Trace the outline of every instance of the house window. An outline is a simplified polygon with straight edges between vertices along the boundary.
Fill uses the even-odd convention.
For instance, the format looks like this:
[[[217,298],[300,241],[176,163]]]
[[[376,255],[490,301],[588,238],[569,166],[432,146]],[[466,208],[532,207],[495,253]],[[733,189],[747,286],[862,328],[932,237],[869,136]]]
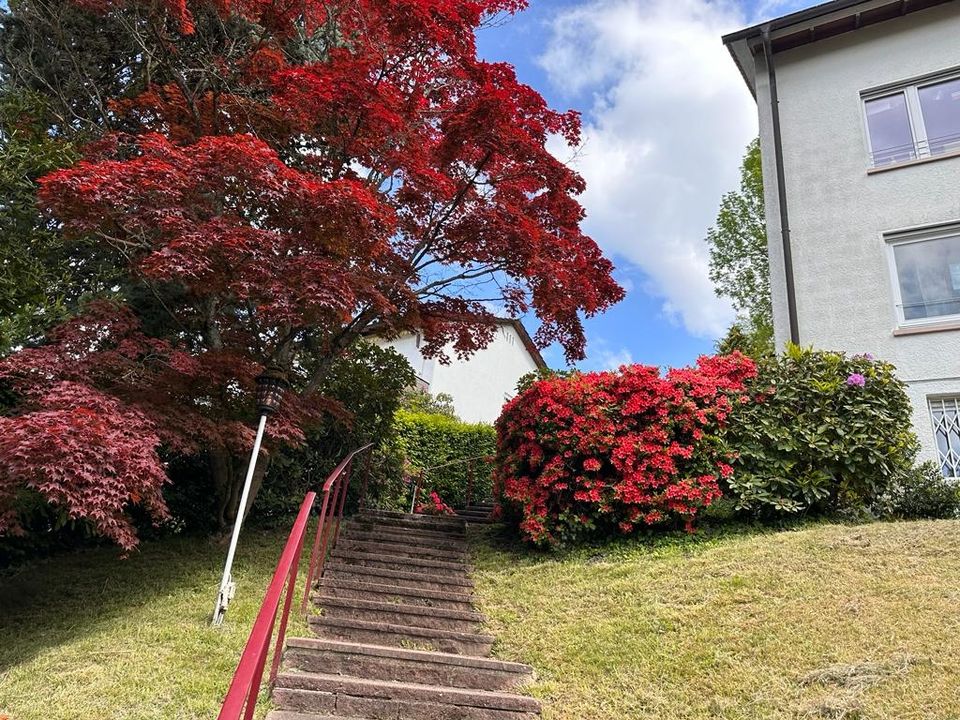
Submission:
[[[893,239],[891,243],[893,277],[899,323],[904,325],[917,324],[960,318],[960,227],[940,232],[921,234]]]
[[[943,476],[947,478],[960,478],[960,398],[956,397],[930,399],[929,403],[939,461]]]
[[[871,160],[874,167],[960,151],[960,77],[956,73],[951,77],[915,83],[892,92],[877,94],[863,98]]]

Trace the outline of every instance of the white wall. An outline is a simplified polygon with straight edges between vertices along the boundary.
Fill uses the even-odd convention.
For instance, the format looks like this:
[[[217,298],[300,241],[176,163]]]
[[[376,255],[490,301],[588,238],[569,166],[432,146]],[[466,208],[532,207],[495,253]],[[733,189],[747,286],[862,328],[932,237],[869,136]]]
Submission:
[[[856,353],[869,352],[894,363],[910,386],[915,428],[924,446],[924,459],[936,459],[926,395],[960,394],[960,330],[895,337],[893,331],[897,325],[884,232],[960,219],[960,158],[952,158],[870,174],[860,92],[960,65],[960,3],[950,3],[775,55],[780,106],[781,127],[801,344]],[[781,344],[789,337],[773,153],[772,128],[766,70],[758,59],[757,81],[777,341]]]
[[[395,348],[408,359],[420,377],[428,383],[431,394],[447,393],[452,396],[456,413],[463,421],[493,423],[499,416],[504,403],[514,395],[517,382],[522,376],[537,369],[537,365],[526,349],[517,331],[512,325],[501,324],[489,346],[476,352],[467,360],[458,359],[453,351],[447,350],[451,363],[446,365],[431,359],[424,359],[417,348],[414,336],[408,335],[392,341],[375,340],[381,345]]]

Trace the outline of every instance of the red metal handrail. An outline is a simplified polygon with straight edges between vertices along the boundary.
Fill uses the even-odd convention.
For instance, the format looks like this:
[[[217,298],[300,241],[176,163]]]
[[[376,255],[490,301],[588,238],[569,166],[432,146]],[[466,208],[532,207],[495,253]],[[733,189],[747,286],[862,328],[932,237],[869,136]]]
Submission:
[[[331,523],[335,522],[333,542],[329,549],[333,550],[339,537],[340,525],[351,475],[352,465],[355,456],[372,448],[371,443],[354,451],[343,460],[327,479],[322,488],[323,496],[317,529],[314,541],[300,612],[305,612],[311,591],[314,585],[322,576],[327,554]],[[368,458],[362,492],[365,494],[369,476],[370,463]],[[330,502],[332,492],[334,502]],[[365,502],[361,498],[361,506]]]
[[[318,493],[310,491],[304,499],[266,593],[218,716],[218,720],[251,720],[255,711],[274,629],[277,625],[278,611],[283,599],[283,608],[280,614],[269,679],[270,687],[274,683],[279,670],[286,631],[310,515]],[[350,453],[327,478],[321,490],[323,498],[300,611],[305,612],[309,595],[315,581],[322,576],[331,528],[335,524],[331,549],[336,545],[346,501],[353,460],[359,454],[372,448],[369,444]],[[368,456],[362,492],[366,491],[370,462]]]

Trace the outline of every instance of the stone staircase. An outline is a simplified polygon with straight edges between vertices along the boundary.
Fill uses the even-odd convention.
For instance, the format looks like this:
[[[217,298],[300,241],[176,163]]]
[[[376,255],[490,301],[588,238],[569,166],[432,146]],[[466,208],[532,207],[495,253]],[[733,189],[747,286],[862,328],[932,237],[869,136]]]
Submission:
[[[496,522],[492,516],[495,506],[493,502],[480,502],[473,503],[464,508],[457,510],[457,516],[462,518],[468,522],[483,524],[491,524]]]
[[[313,600],[323,612],[308,619],[315,638],[289,638],[273,693],[274,708],[266,720],[331,720],[341,718],[381,720],[533,720],[539,717],[539,702],[511,692],[531,677],[530,667],[488,658],[494,638],[479,631],[484,618],[473,609],[465,533],[466,519],[367,511],[345,525]]]

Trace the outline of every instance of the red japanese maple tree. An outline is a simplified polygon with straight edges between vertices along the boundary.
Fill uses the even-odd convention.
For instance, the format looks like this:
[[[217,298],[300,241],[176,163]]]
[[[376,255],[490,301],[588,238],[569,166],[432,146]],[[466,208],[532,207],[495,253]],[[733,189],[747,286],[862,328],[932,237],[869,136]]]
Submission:
[[[505,64],[478,59],[474,33],[488,18],[522,9],[525,0],[159,0],[75,0],[75,5],[136,40],[130,53],[112,62],[114,96],[89,98],[98,132],[78,164],[41,180],[40,202],[68,238],[84,241],[123,270],[112,297],[52,334],[47,345],[10,356],[0,366],[0,373],[22,398],[14,414],[0,420],[0,530],[12,528],[11,500],[25,483],[126,546],[135,542],[122,508],[141,501],[161,518],[164,471],[156,449],[207,455],[221,494],[221,523],[231,523],[249,435],[249,398],[255,376],[268,364],[289,370],[295,386],[280,422],[271,424],[273,443],[296,442],[309,422],[330,407],[315,391],[329,362],[374,325],[388,333],[416,328],[424,335],[426,354],[471,353],[492,340],[491,302],[512,316],[534,311],[540,320],[537,343],[560,342],[571,360],[584,356],[582,317],[602,311],[623,296],[595,242],[581,232],[583,180],[545,149],[554,133],[576,143],[580,126],[576,112],[556,113]]]

